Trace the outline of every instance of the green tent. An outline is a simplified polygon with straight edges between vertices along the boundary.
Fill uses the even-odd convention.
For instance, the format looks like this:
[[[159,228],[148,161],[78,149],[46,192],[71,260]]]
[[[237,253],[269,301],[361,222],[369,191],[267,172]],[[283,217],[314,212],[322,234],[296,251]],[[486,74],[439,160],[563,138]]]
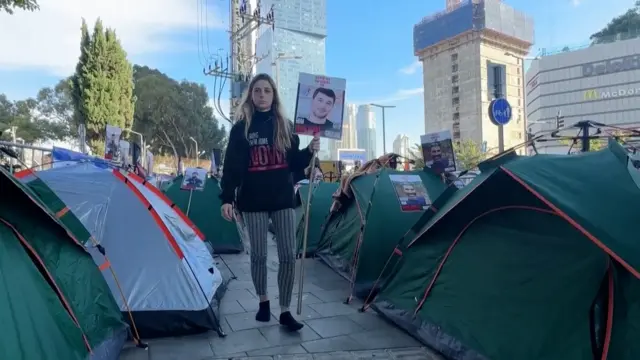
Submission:
[[[433,208],[410,211],[402,210],[396,189],[402,185],[392,181],[398,176],[408,176],[421,182],[430,199],[437,199],[447,187],[439,176],[427,169],[422,171],[399,171],[387,169],[381,169],[375,173],[356,177],[350,184],[354,197],[343,203],[340,209],[330,214],[324,226],[317,248],[317,254],[326,263],[352,282],[352,294],[365,299],[387,275],[390,269],[387,262],[392,251],[417,221],[433,216]]]
[[[0,168],[0,187],[3,198],[0,207],[0,272],[10,276],[0,277],[0,320],[4,327],[0,339],[0,359],[83,359],[88,357],[90,348],[95,358],[117,359],[128,332],[128,328],[105,281],[90,255],[86,252],[75,236],[74,231],[63,225],[35,194],[4,170]]]
[[[330,208],[333,201],[332,195],[335,193],[339,186],[339,183],[321,182],[313,186],[313,191],[309,214],[309,231],[307,239],[307,255],[315,253],[319,242],[323,226],[329,213]],[[299,186],[298,194],[301,204],[297,209],[298,228],[297,229],[298,254],[302,253],[302,249],[305,226],[305,221],[304,214],[308,198],[309,184]]]
[[[640,191],[626,169],[626,155],[619,145],[612,142],[608,148],[598,152],[566,156],[540,155],[529,157],[502,158],[490,163],[481,164],[481,173],[473,182],[454,194],[411,242],[402,254],[399,267],[383,286],[373,306],[379,312],[449,359],[536,360],[565,360],[602,359],[602,351],[608,351],[608,359],[625,360],[640,359],[640,253],[640,244],[637,240],[637,225],[640,218]]]
[[[238,253],[242,252],[244,248],[236,224],[226,221],[221,215],[220,208],[222,204],[219,198],[220,189],[218,180],[213,177],[209,177],[206,181],[205,186],[203,191],[194,191],[190,197],[190,191],[181,189],[182,181],[182,175],[173,180],[172,184],[164,191],[167,197],[188,216],[204,235],[206,239],[211,245],[214,252],[218,254],[231,253]]]

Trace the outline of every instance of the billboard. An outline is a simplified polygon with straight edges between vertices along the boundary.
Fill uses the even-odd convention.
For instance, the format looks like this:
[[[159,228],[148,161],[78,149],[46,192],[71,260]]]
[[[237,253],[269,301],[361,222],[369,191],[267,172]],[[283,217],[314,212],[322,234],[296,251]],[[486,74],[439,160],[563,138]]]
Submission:
[[[367,160],[366,155],[366,150],[362,149],[337,149],[338,156],[338,160],[346,163],[350,163],[354,164],[358,162],[363,165]]]

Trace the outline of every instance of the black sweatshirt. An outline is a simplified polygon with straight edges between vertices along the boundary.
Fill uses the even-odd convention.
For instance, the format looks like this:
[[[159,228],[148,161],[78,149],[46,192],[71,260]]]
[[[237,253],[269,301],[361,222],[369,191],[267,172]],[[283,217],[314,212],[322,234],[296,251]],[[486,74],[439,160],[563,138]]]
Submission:
[[[295,207],[294,185],[292,173],[301,171],[308,166],[311,160],[312,154],[309,148],[299,149],[300,141],[298,135],[292,135],[291,142],[291,148],[284,154],[276,150],[274,140],[276,120],[271,112],[256,112],[251,122],[247,137],[245,137],[245,120],[238,121],[230,130],[228,145],[225,154],[220,197],[224,204],[236,202],[237,208],[242,212],[270,212]]]

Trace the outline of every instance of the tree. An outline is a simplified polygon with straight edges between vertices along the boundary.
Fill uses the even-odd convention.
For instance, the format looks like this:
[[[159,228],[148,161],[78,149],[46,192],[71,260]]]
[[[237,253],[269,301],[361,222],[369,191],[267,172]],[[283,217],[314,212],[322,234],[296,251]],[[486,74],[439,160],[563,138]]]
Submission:
[[[0,0],[0,13],[4,11],[9,14],[13,14],[15,9],[19,9],[27,11],[34,11],[39,9],[38,3],[34,0]]]
[[[582,140],[576,138],[575,140],[563,139],[559,140],[559,143],[563,145],[571,148],[572,150],[581,151],[582,147]],[[602,149],[607,146],[607,141],[604,139],[591,139],[589,142],[589,151],[597,151]]]
[[[470,170],[476,168],[478,164],[487,158],[489,152],[483,152],[481,146],[474,141],[468,139],[454,142],[454,151],[458,168],[458,170]]]
[[[12,102],[3,94],[0,94],[0,139],[7,141],[13,140],[6,130],[16,127],[16,138],[22,139],[26,143],[30,144],[40,140],[48,139],[53,137],[52,128],[47,120],[36,116],[37,102],[35,99],[29,99]]]
[[[137,101],[134,116],[134,130],[143,134],[147,143],[155,153],[176,154],[181,157],[196,157],[194,144],[191,138],[195,139],[198,143],[199,151],[206,150],[206,157],[213,148],[222,148],[225,140],[225,130],[213,115],[213,110],[208,105],[208,94],[203,85],[186,81],[178,82],[157,70],[135,65],[134,70],[134,91]]]
[[[106,125],[116,126],[124,130],[132,129],[134,106],[132,68],[113,30],[104,28],[99,18],[95,24],[93,34],[89,36],[86,23],[83,19],[81,31],[81,53],[76,71],[71,80],[75,113],[74,117],[80,123],[85,124],[88,142],[93,152],[98,154],[103,153],[106,129]]]
[[[616,40],[618,36],[635,37],[640,31],[640,1],[636,1],[634,7],[630,9],[625,13],[612,19],[603,29],[591,35],[590,38],[593,44],[608,43]]]
[[[409,159],[414,161],[414,166],[416,169],[420,169],[424,168],[425,164],[423,155],[422,150],[422,146],[419,144],[414,144],[412,148],[407,149],[408,153]]]
[[[38,93],[36,98],[37,102],[37,109],[40,114],[49,121],[50,132],[54,139],[66,140],[76,135],[76,131],[79,124],[74,116],[74,109],[73,96],[70,79],[61,79],[54,88],[46,87],[41,89]]]

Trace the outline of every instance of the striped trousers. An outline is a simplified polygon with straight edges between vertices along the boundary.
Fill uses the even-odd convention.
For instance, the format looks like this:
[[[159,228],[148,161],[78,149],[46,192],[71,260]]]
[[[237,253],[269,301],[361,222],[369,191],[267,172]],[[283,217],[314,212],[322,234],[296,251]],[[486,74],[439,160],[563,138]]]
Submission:
[[[269,219],[273,224],[279,262],[277,281],[278,283],[280,307],[289,307],[291,302],[293,289],[295,281],[295,267],[296,263],[295,252],[296,243],[295,228],[295,213],[293,209],[284,209],[279,211],[269,212],[248,212],[242,214],[249,238],[250,246],[251,274],[257,296],[267,296],[267,256]]]

